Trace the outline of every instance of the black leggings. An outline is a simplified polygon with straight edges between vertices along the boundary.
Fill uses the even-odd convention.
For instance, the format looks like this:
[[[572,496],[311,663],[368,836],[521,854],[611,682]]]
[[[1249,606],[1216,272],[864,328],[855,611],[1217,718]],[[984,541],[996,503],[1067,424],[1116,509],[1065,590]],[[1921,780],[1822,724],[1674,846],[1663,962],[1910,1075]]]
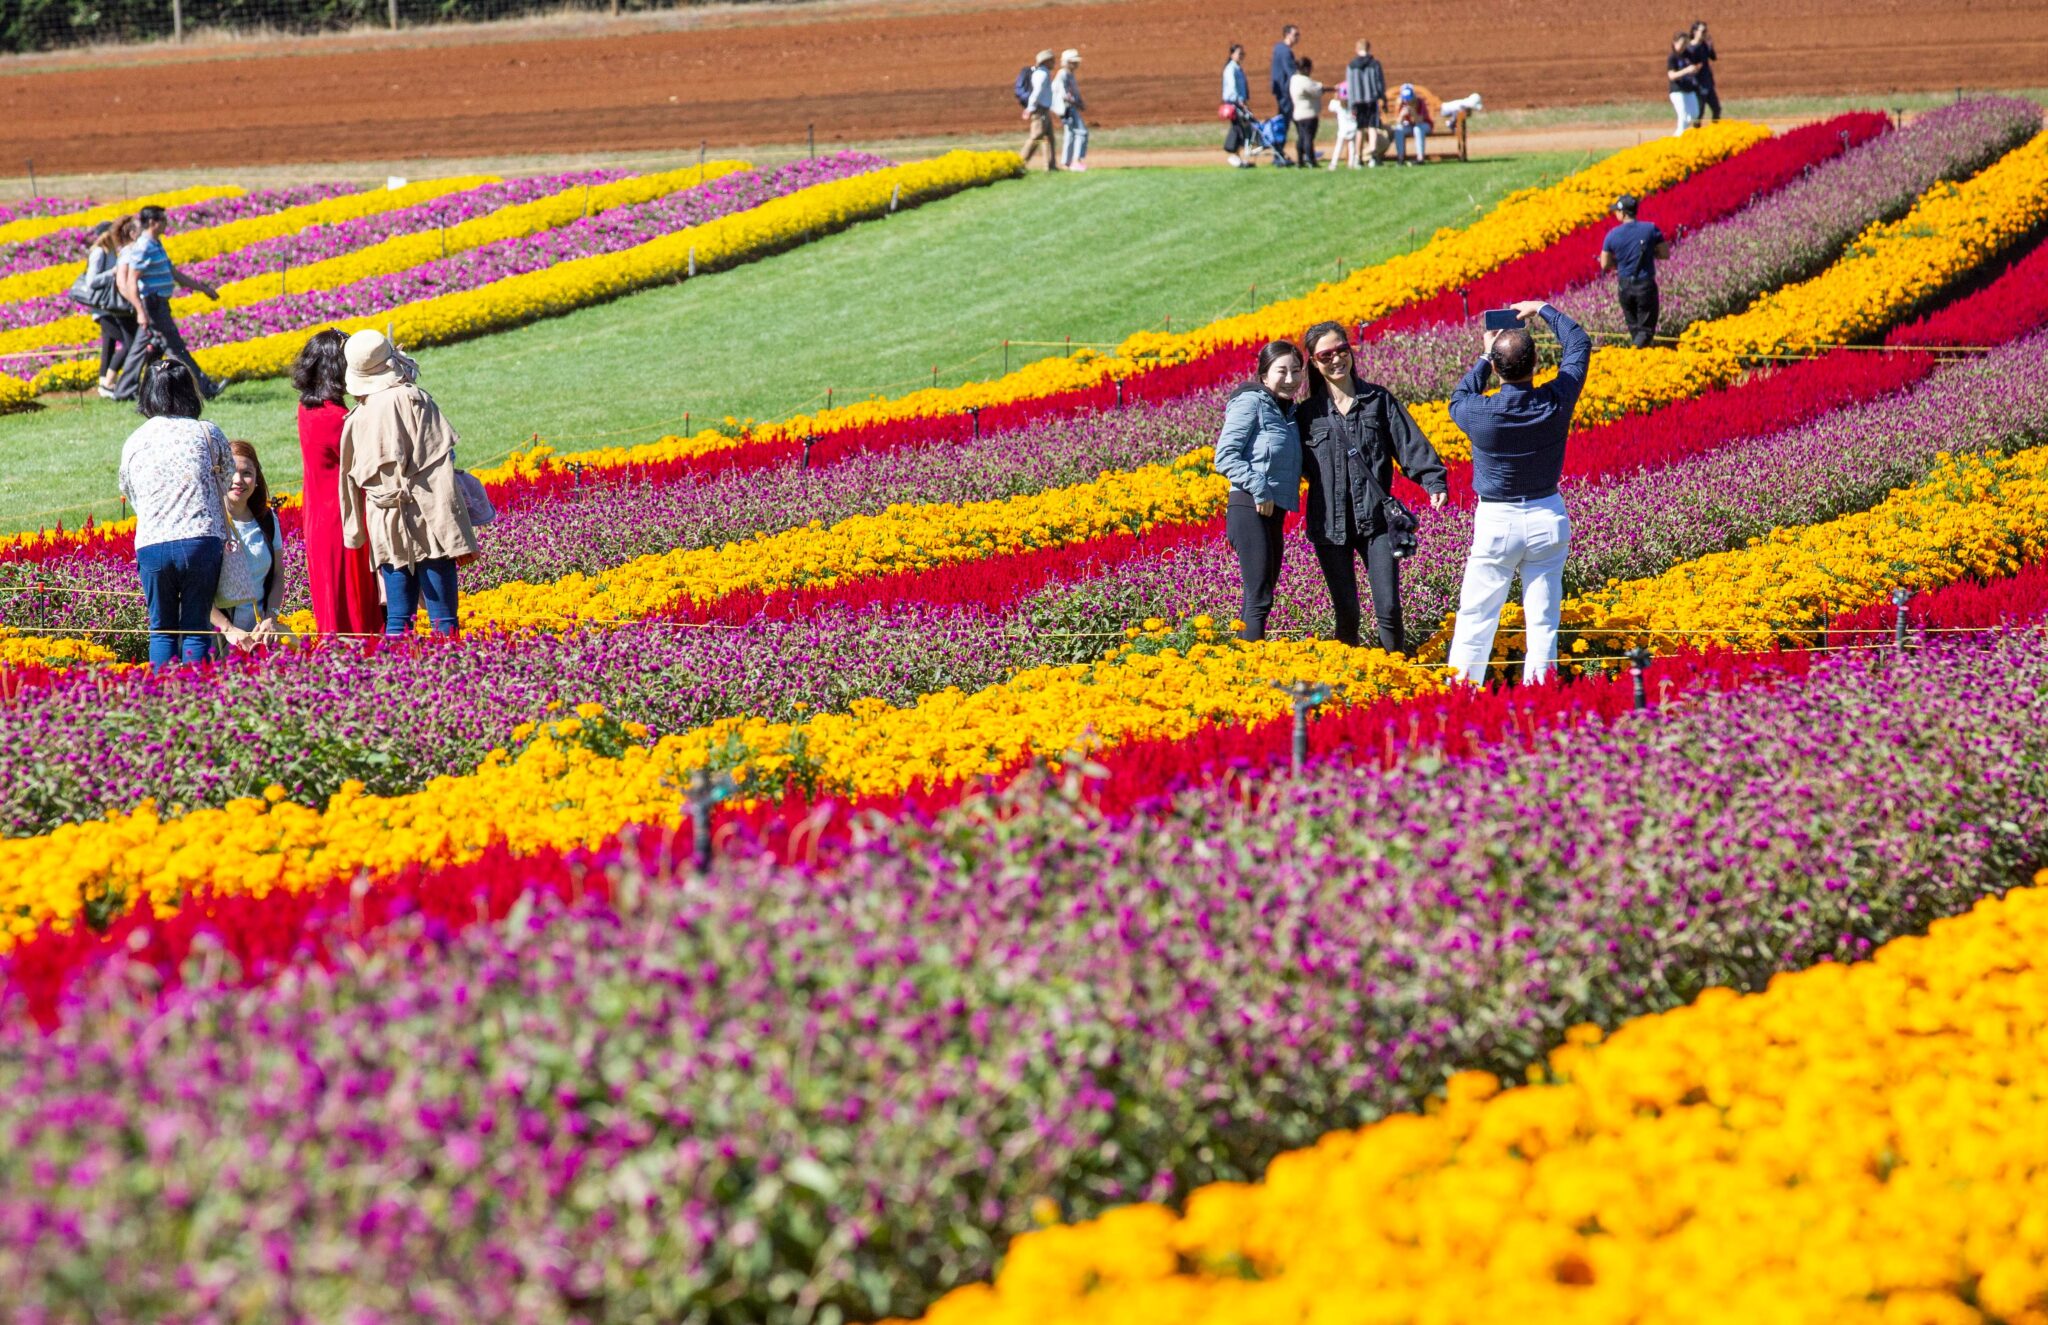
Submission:
[[[1286,512],[1276,505],[1271,515],[1261,517],[1250,494],[1234,488],[1229,494],[1226,513],[1226,532],[1239,560],[1243,586],[1240,618],[1245,624],[1238,638],[1249,641],[1263,640],[1284,555],[1283,529]]]
[[[99,358],[99,370],[102,380],[120,367],[127,347],[132,343],[137,331],[137,322],[132,314],[99,313],[94,315],[100,331]]]
[[[1335,638],[1346,645],[1357,646],[1360,642],[1361,609],[1354,557],[1363,556],[1374,601],[1375,622],[1381,647],[1394,652],[1405,651],[1405,634],[1402,622],[1398,560],[1392,555],[1392,540],[1385,534],[1367,537],[1354,533],[1350,542],[1343,544],[1312,543],[1331,596],[1335,619]]]
[[[1701,119],[1705,120],[1707,112],[1711,111],[1713,121],[1718,122],[1722,115],[1721,103],[1716,90],[1712,88],[1701,89],[1698,95],[1702,110]]]
[[[1316,163],[1315,143],[1319,128],[1319,119],[1313,117],[1305,120],[1296,120],[1295,125],[1298,145],[1297,152],[1298,164],[1306,166]]]

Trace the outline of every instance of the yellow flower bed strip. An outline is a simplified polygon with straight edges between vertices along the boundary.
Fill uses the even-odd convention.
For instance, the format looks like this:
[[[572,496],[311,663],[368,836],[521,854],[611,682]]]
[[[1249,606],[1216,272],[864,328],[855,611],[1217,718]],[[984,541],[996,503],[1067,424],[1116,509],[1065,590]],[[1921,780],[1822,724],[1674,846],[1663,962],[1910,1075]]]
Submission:
[[[889,168],[814,186],[702,225],[687,228],[620,252],[580,258],[469,290],[416,301],[368,316],[335,323],[343,331],[391,326],[397,342],[411,348],[444,344],[514,327],[606,301],[654,285],[681,279],[694,267],[699,273],[738,265],[907,206],[1022,173],[1016,153],[955,151],[930,161]],[[290,331],[195,352],[206,372],[229,381],[273,377],[286,373],[306,339],[306,331]],[[71,362],[43,370],[33,381],[38,392],[91,385],[93,365]]]
[[[1549,1083],[1505,1091],[1486,1073],[1453,1077],[1440,1107],[1334,1135],[1275,1160],[1259,1184],[1214,1183],[1193,1193],[1183,1217],[1147,1204],[1016,1238],[994,1284],[952,1292],[924,1317],[932,1325],[1249,1322],[1782,1321],[1969,1323],[2048,1321],[2048,888],[2015,891],[1880,948],[1870,961],[1776,976],[1759,995],[1710,990],[1688,1007],[1631,1021],[1603,1043],[1596,1027],[1579,1027],[1549,1059]]]
[[[1051,753],[1138,737],[1184,735],[1209,722],[1258,720],[1289,711],[1291,700],[1269,683],[1307,680],[1330,683],[1345,701],[1418,693],[1441,685],[1432,670],[1374,650],[1356,650],[1327,641],[1249,646],[1219,637],[1212,623],[1196,620],[1197,641],[1184,651],[1134,652],[1098,664],[1037,668],[971,695],[949,689],[901,709],[874,702],[797,725],[727,721],[604,758],[581,742],[584,723],[610,722],[595,705],[541,729],[517,756],[495,751],[473,774],[437,778],[417,794],[371,797],[351,783],[319,810],[282,801],[283,792],[169,818],[151,803],[40,837],[0,841],[0,952],[49,921],[72,924],[88,905],[124,907],[140,895],[171,906],[198,885],[259,896],[407,866],[459,863],[502,841],[516,851],[598,844],[632,823],[678,823],[681,792],[690,771],[714,763],[771,780],[787,772],[856,793],[880,793],[1010,768],[1027,749]]]
[[[30,665],[56,668],[78,663],[91,663],[119,667],[112,652],[88,640],[74,637],[23,635],[10,628],[0,624],[0,667]]]
[[[0,244],[16,244],[61,230],[93,225],[102,220],[111,220],[153,202],[167,209],[213,199],[243,196],[247,190],[234,186],[196,186],[189,188],[100,204],[82,210],[55,216],[25,217],[0,225]]]
[[[1801,351],[1857,338],[1879,330],[1969,272],[2037,231],[2048,214],[2048,132],[2041,133],[1968,181],[1935,185],[1898,221],[1871,225],[1823,274],[1765,295],[1746,311],[1689,329],[1680,340],[1685,349],[1754,356]]]
[[[497,176],[473,175],[411,184],[396,190],[371,189],[164,237],[164,248],[175,263],[192,263],[315,226],[370,216],[417,205],[454,192],[497,182]],[[65,291],[82,269],[82,263],[71,261],[0,278],[0,303]],[[16,329],[0,339],[0,353],[75,341],[80,323],[88,336],[94,333],[91,318],[73,318]],[[211,305],[203,296],[188,295],[173,301],[174,311],[181,314]],[[229,293],[258,283],[248,280],[222,287],[223,304],[235,305],[254,301],[247,295],[231,298]],[[260,278],[266,290],[253,299],[277,294],[278,277]],[[293,273],[293,281],[316,268],[309,267]],[[324,283],[308,280],[302,288]]]

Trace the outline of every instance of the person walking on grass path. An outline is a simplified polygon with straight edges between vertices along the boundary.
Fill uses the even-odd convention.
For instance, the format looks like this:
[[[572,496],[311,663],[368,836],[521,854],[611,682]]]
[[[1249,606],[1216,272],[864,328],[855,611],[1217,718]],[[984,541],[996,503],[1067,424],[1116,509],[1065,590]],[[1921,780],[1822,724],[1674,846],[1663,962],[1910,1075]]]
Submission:
[[[1223,144],[1228,164],[1234,168],[1244,168],[1256,164],[1248,158],[1259,146],[1256,138],[1247,136],[1243,127],[1251,121],[1248,79],[1243,66],[1244,47],[1234,42],[1229,48],[1223,69],[1220,105],[1228,121]]]
[[[170,355],[186,365],[205,399],[215,398],[222,389],[199,368],[177,327],[168,301],[178,286],[200,292],[217,303],[221,295],[213,285],[178,271],[161,243],[170,223],[165,208],[152,204],[140,208],[136,214],[141,233],[117,255],[116,285],[136,314],[137,328],[116,387],[100,393],[108,399],[134,399],[146,360],[140,351],[153,339],[160,340]]]
[[[184,362],[148,351],[139,371],[138,412],[146,419],[124,442],[118,469],[118,486],[135,516],[134,552],[150,629],[148,652],[151,667],[160,671],[179,663],[196,663],[206,659],[213,639],[209,621],[222,568],[225,541],[229,537],[225,499],[235,469],[228,440],[217,426],[203,421],[200,383]]]
[[[346,389],[361,402],[343,425],[338,454],[344,542],[349,547],[367,546],[382,583],[386,603],[385,634],[410,634],[415,614],[424,601],[434,633],[451,636],[458,628],[458,563],[474,557],[479,550],[467,500],[459,487],[455,456],[457,437],[431,396],[417,385],[417,365],[378,331],[362,330],[349,337],[344,347]]]
[[[230,533],[224,545],[224,560],[211,614],[211,624],[219,634],[223,652],[255,650],[288,634],[275,620],[282,607],[284,584],[281,541],[268,487],[257,452],[249,442],[235,438],[229,442],[234,468],[226,494],[226,515]]]
[[[1591,355],[1591,339],[1573,320],[1540,299],[1513,304],[1523,326],[1484,333],[1483,353],[1450,396],[1449,414],[1471,441],[1473,482],[1478,502],[1448,661],[1469,683],[1483,683],[1508,590],[1518,571],[1523,582],[1526,625],[1525,684],[1543,680],[1554,668],[1562,597],[1562,573],[1569,549],[1570,522],[1558,490],[1574,408],[1584,386]],[[1560,342],[1562,353],[1558,376],[1540,388],[1535,386],[1536,347],[1527,325],[1539,315]],[[1505,384],[1491,397],[1485,393],[1495,371]]]
[[[1236,388],[1228,399],[1212,459],[1216,470],[1231,482],[1226,507],[1226,535],[1239,560],[1242,588],[1240,640],[1262,641],[1283,561],[1285,515],[1298,505],[1302,464],[1302,445],[1295,421],[1295,402],[1305,369],[1299,347],[1281,339],[1266,344],[1257,355],[1255,379]]]
[[[1611,209],[1618,225],[1605,236],[1597,261],[1601,270],[1617,273],[1617,300],[1634,348],[1646,348],[1655,338],[1660,310],[1655,261],[1670,257],[1670,245],[1659,227],[1637,219],[1638,199],[1626,193],[1617,198]]]
[[[1698,90],[1698,74],[1704,66],[1691,55],[1691,32],[1674,33],[1667,59],[1667,78],[1670,99],[1676,118],[1675,136],[1679,136],[1699,123],[1700,109]]]
[[[345,333],[329,327],[310,336],[293,366],[292,383],[299,395],[297,418],[303,477],[302,538],[306,560],[310,606],[319,632],[364,635],[382,632],[385,623],[376,574],[367,548],[345,546],[342,516],[342,473],[339,460],[342,431],[347,418]]]
[[[1044,144],[1047,171],[1058,170],[1058,151],[1052,125],[1052,109],[1053,51],[1047,49],[1040,51],[1034,59],[1023,116],[1027,126],[1027,138],[1022,157],[1027,169],[1040,143]]]
[[[1077,86],[1075,75],[1082,57],[1077,49],[1069,48],[1061,54],[1059,66],[1051,81],[1051,114],[1063,126],[1060,162],[1063,169],[1084,171],[1088,142],[1088,131],[1083,117],[1084,103]]]
[[[1332,599],[1337,641],[1358,647],[1362,617],[1356,570],[1357,560],[1366,562],[1379,646],[1391,652],[1405,652],[1406,640],[1401,607],[1399,562],[1414,547],[1415,515],[1390,493],[1394,466],[1429,493],[1432,507],[1443,508],[1449,495],[1445,465],[1404,405],[1383,386],[1361,380],[1344,326],[1333,321],[1313,325],[1301,340],[1309,355],[1308,391],[1296,417],[1303,444],[1303,470],[1308,483],[1304,525]]]

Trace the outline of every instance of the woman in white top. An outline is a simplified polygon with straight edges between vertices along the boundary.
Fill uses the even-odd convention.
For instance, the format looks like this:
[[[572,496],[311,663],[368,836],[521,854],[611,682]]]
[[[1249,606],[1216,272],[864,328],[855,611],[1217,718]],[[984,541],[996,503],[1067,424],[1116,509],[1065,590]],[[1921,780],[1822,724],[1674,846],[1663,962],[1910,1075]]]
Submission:
[[[1290,96],[1294,114],[1298,146],[1297,165],[1312,167],[1318,163],[1314,145],[1319,127],[1320,98],[1325,90],[1324,85],[1310,77],[1314,65],[1310,58],[1302,57],[1297,64],[1297,70],[1290,80]]]
[[[136,518],[135,555],[150,624],[149,659],[156,669],[205,660],[213,640],[208,620],[218,584],[228,530],[223,497],[235,468],[227,440],[218,427],[201,421],[201,387],[190,369],[180,360],[157,357],[143,369],[137,407],[147,420],[129,436],[122,451],[117,482]]]
[[[225,511],[231,530],[210,620],[229,648],[247,651],[283,636],[276,619],[282,604],[284,585],[277,523],[259,457],[251,443],[237,439],[229,442],[235,470],[225,494]]]
[[[1081,114],[1085,107],[1076,85],[1075,72],[1081,60],[1078,50],[1070,48],[1062,53],[1060,66],[1052,81],[1052,114],[1063,126],[1061,165],[1065,169],[1084,171],[1088,140],[1088,130]]]

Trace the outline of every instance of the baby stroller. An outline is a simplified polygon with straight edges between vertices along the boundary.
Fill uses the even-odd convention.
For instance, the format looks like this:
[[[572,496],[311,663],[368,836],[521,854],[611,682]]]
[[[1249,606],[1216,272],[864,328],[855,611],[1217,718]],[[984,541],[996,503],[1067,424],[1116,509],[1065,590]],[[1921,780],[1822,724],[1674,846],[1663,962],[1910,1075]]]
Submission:
[[[1261,121],[1242,105],[1226,102],[1239,150],[1248,162],[1259,151],[1272,151],[1276,162],[1285,163],[1283,152],[1287,142],[1289,127],[1286,117],[1278,115]]]

